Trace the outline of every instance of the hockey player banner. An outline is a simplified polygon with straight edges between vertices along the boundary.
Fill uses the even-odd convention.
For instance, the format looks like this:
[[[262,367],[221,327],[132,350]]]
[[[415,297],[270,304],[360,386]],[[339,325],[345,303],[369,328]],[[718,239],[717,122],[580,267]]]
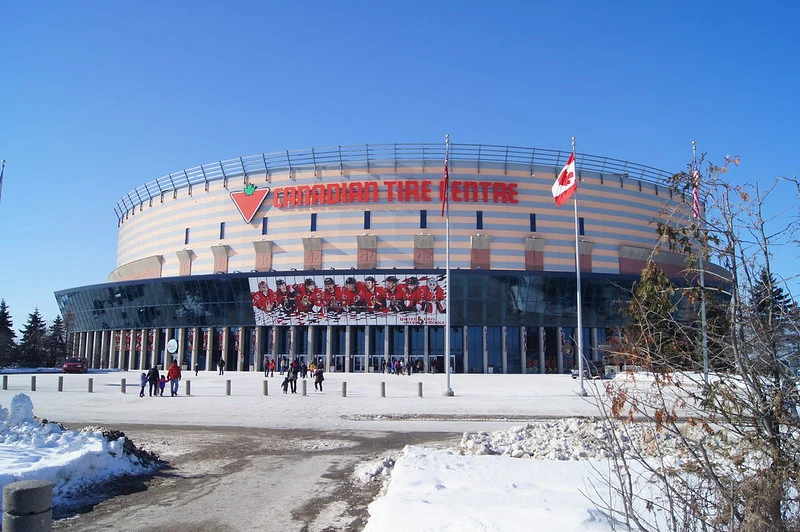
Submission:
[[[253,277],[249,278],[255,325],[306,325],[310,324],[329,325],[365,324],[412,325],[445,325],[446,310],[447,277],[443,274],[430,274],[421,276],[406,276],[401,278],[395,275],[357,277],[350,275],[316,276]]]

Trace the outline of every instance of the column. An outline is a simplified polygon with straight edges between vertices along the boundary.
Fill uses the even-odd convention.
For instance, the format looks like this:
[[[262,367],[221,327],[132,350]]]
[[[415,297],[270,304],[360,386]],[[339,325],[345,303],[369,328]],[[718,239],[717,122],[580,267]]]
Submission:
[[[365,327],[365,350],[364,352],[366,368],[366,372],[368,373],[372,371],[375,371],[372,365],[371,357],[370,340],[372,333],[372,326],[368,324]]]
[[[191,366],[189,369],[193,371],[198,362],[199,349],[202,344],[202,339],[200,336],[200,327],[192,327],[192,336],[191,359]]]
[[[539,364],[540,374],[546,374],[545,367],[545,328],[542,326],[538,327],[539,333]]]
[[[350,365],[351,342],[352,326],[347,324],[346,329],[345,354],[344,359],[344,373],[350,373],[351,370]]]
[[[561,340],[563,332],[562,326],[557,327],[557,353],[558,373],[562,374],[564,371],[563,348]]]
[[[468,373],[469,369],[468,360],[469,351],[468,342],[468,332],[469,326],[464,325],[462,329],[462,334],[463,356],[463,363],[464,373]]]
[[[527,341],[526,337],[527,333],[527,327],[523,325],[519,327],[520,331],[520,337],[519,341],[520,349],[520,360],[521,364],[520,373],[524,375],[526,372],[527,345]]]
[[[153,330],[153,338],[152,349],[149,356],[149,367],[157,366],[160,353],[161,331],[160,327]]]
[[[408,325],[404,325],[404,342],[403,353],[404,367],[408,362],[410,347],[410,329]]]
[[[182,367],[184,365],[185,353],[185,349],[186,341],[185,343],[186,329],[182,327],[177,329],[176,328],[177,341],[178,345],[177,352],[175,355],[177,357],[178,365]]]
[[[277,343],[275,340],[277,336],[278,332],[278,325],[273,325],[270,329],[269,346],[267,347],[271,350],[272,358],[276,364],[276,369],[279,369],[278,348]]]
[[[254,341],[255,346],[254,361],[256,371],[265,371],[266,369],[263,365],[263,361],[264,357],[267,353],[266,349],[262,349],[263,326],[256,326],[254,332],[255,336]]]
[[[308,325],[307,331],[308,329],[307,340],[308,350],[307,363],[309,366],[312,361],[316,362],[315,343],[314,344],[316,334],[317,326]]]
[[[326,349],[326,361],[325,363],[326,367],[326,371],[332,371],[333,366],[332,361],[333,330],[333,326],[328,324],[327,328]]]
[[[429,327],[426,323],[423,328],[424,340],[424,352],[423,356],[424,364],[425,369],[429,371],[430,367],[430,356],[429,333]],[[416,362],[413,360],[409,361],[413,364]],[[444,371],[445,367],[442,367],[443,372]]]
[[[92,354],[91,358],[89,361],[89,368],[93,369],[98,367],[98,363],[102,352],[102,341],[103,331],[93,331]]]
[[[206,348],[206,370],[210,371],[215,367],[216,362],[213,358],[213,339],[214,331],[213,327],[207,327],[205,331],[203,331],[203,339],[205,339],[207,333]]]
[[[80,333],[79,333],[78,356],[83,357],[85,353],[86,336],[87,332],[82,332]]]
[[[507,356],[508,352],[507,337],[507,326],[503,325],[501,328],[501,362],[503,369],[502,373],[504,374],[508,373],[507,368]]]
[[[110,331],[102,330],[100,337],[100,347],[98,359],[96,368],[104,369],[107,368],[106,362],[107,358],[106,355],[108,347],[108,332]]]
[[[296,341],[295,341],[297,330],[297,325],[291,325],[289,329],[289,358],[290,362],[296,359]]]
[[[139,369],[144,371],[147,367],[147,359],[149,354],[147,348],[148,338],[148,334],[149,334],[147,329],[143,329],[140,331],[141,337],[139,356]]]
[[[230,360],[228,360],[229,346],[229,342],[230,332],[229,327],[222,327],[222,337],[221,356],[225,362],[225,369],[227,370],[230,366]]]
[[[384,325],[384,359],[386,367],[388,368],[390,363],[390,355],[389,351],[390,341],[390,325]]]
[[[245,371],[245,363],[244,354],[247,350],[245,348],[244,342],[244,338],[245,326],[239,326],[237,333],[238,344],[238,348],[235,354],[237,361],[237,371]],[[249,364],[247,368],[249,371]]]
[[[488,372],[488,348],[487,344],[488,334],[488,326],[482,326],[482,344],[483,372],[484,374]]]

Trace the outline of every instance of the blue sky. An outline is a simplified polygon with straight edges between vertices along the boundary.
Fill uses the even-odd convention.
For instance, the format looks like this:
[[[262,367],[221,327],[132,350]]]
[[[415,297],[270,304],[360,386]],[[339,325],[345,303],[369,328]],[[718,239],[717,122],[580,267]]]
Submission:
[[[112,207],[126,192],[168,173],[218,160],[282,150],[368,143],[441,142],[447,132],[455,142],[570,149],[570,137],[577,136],[577,151],[629,160],[671,171],[681,171],[691,158],[691,140],[716,163],[727,154],[740,154],[743,164],[729,175],[732,181],[770,184],[775,177],[800,174],[796,154],[800,116],[798,63],[800,8],[796,3],[686,2],[365,2],[280,2],[236,1],[78,2],[3,2],[0,7],[0,158],[7,159],[0,210],[3,250],[0,265],[0,295],[8,304],[17,329],[36,307],[49,322],[58,314],[53,291],[105,282],[116,265],[117,220]],[[777,258],[778,274],[792,276],[798,256],[796,248]]]

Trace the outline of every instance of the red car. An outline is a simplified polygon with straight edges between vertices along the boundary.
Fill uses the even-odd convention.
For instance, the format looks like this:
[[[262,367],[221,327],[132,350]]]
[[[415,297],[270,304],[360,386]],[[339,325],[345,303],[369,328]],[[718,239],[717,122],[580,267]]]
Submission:
[[[88,364],[86,358],[68,358],[65,362],[62,367],[62,371],[65,373],[88,373]]]

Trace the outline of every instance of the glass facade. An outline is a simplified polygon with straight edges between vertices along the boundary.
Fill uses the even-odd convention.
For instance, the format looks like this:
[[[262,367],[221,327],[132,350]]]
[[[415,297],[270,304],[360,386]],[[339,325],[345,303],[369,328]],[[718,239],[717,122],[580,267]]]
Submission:
[[[181,338],[180,361],[186,366],[212,370],[221,356],[228,370],[260,369],[264,354],[279,361],[283,358],[323,362],[333,371],[380,371],[385,363],[397,358],[425,371],[444,370],[444,326],[436,324],[380,324],[334,325],[324,322],[301,325],[256,325],[248,273],[158,279],[94,285],[55,293],[70,334],[114,335],[102,358],[112,367],[138,367],[165,360],[167,339]],[[576,304],[574,275],[546,272],[453,270],[447,285],[450,289],[450,350],[452,370],[461,373],[544,373],[567,372],[576,364]],[[604,347],[613,340],[613,330],[622,323],[620,308],[628,299],[627,291],[635,279],[614,275],[585,274],[582,278],[584,354],[591,359],[602,358]],[[441,271],[398,270],[395,275],[441,275]],[[358,270],[355,275],[386,275],[386,271]]]

